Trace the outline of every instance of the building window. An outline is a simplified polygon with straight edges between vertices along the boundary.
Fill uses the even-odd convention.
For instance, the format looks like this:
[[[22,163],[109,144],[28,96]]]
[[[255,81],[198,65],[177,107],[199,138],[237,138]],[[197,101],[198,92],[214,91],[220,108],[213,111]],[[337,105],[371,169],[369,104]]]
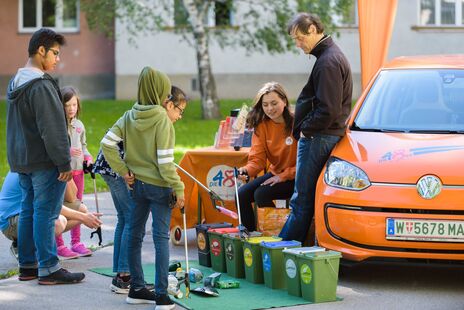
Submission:
[[[215,1],[211,4],[207,15],[204,22],[208,27],[227,26],[232,26],[234,22],[233,19],[232,0],[227,0],[225,1]],[[182,0],[174,0],[174,26],[184,26],[188,24],[188,13],[184,5]]]
[[[75,32],[79,31],[79,0],[19,0],[19,32],[32,32],[44,27],[50,28],[56,31],[63,32]]]
[[[229,0],[227,1],[219,2],[215,2],[214,7],[214,16],[215,26],[231,26],[232,24],[232,17],[233,19],[232,10],[232,2],[233,1]]]
[[[188,13],[184,5],[182,0],[174,0],[174,25],[177,26],[186,26],[188,23]]]
[[[333,20],[334,24],[338,27],[358,27],[358,16],[357,1],[353,1],[350,8],[347,12],[343,12],[342,14],[336,14],[333,16]]]
[[[422,26],[463,26],[464,24],[463,12],[464,0],[420,0],[419,11],[419,24]]]

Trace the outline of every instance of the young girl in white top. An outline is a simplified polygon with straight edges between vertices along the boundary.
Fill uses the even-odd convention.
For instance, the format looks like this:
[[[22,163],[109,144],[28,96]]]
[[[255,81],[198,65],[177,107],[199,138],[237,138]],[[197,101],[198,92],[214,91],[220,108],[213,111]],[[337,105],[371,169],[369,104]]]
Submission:
[[[73,87],[68,86],[61,89],[63,101],[68,127],[68,134],[70,141],[71,166],[73,173],[73,180],[77,188],[77,199],[82,201],[82,197],[84,188],[84,170],[83,172],[84,161],[88,165],[92,164],[93,160],[91,155],[87,149],[85,130],[84,124],[78,119],[81,109],[80,101],[76,91]],[[62,236],[60,234],[56,239],[58,256],[69,258],[80,256],[89,256],[93,253],[80,242],[80,225],[76,225],[71,231],[71,249],[67,248],[64,244]]]

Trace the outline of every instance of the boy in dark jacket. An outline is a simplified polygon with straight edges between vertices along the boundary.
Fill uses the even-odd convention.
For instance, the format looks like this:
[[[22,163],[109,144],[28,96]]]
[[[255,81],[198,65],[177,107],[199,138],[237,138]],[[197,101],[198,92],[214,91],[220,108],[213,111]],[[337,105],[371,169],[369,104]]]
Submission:
[[[61,95],[58,86],[52,77],[44,72],[54,69],[59,60],[60,48],[65,42],[64,36],[44,28],[35,32],[30,39],[28,51],[29,58],[24,68],[20,68],[8,85],[7,98],[7,156],[11,171],[19,173],[20,183],[23,197],[18,227],[19,281],[25,281],[39,278],[39,284],[79,283],[86,276],[82,273],[71,273],[59,266],[54,237],[54,224],[60,213],[66,184],[72,177],[69,146],[65,116],[61,101]]]

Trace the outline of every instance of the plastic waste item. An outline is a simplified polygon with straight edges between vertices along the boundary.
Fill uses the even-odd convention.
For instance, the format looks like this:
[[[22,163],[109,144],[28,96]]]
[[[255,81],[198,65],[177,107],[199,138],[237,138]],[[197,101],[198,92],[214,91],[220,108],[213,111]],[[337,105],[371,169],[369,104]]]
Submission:
[[[214,287],[216,283],[217,282],[219,281],[221,274],[222,273],[216,272],[212,274],[205,278],[204,277],[203,283],[205,287]]]
[[[218,297],[219,295],[219,293],[215,288],[211,287],[198,287],[192,290],[191,289],[191,293],[196,294],[201,296],[212,297]]]
[[[175,277],[180,281],[184,280],[185,278],[185,271],[181,268],[177,268],[176,272],[175,273]]]
[[[171,272],[175,271],[179,268],[181,268],[181,263],[179,261],[175,260],[174,261],[170,261],[169,264],[169,272]]]
[[[194,268],[190,268],[189,273],[189,278],[190,282],[195,283],[200,282],[203,278],[203,273],[198,269]]]
[[[168,289],[167,287],[168,294],[172,295],[176,298],[178,298],[178,299],[183,297],[183,294],[181,290],[180,291],[179,282],[178,280],[174,275],[170,274],[168,276]]]
[[[225,281],[217,281],[215,284],[215,288],[225,289],[234,288],[239,288],[240,286],[240,282],[235,280],[229,280]]]

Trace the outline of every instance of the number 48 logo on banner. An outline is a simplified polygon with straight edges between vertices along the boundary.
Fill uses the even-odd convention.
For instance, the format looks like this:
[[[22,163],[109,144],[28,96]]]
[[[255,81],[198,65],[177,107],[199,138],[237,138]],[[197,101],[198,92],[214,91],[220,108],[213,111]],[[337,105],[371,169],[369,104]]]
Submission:
[[[234,168],[226,165],[218,165],[210,168],[207,174],[207,185],[211,190],[215,192],[224,200],[231,201],[235,199],[235,189],[234,172]],[[240,180],[237,180],[239,188],[242,183]]]

